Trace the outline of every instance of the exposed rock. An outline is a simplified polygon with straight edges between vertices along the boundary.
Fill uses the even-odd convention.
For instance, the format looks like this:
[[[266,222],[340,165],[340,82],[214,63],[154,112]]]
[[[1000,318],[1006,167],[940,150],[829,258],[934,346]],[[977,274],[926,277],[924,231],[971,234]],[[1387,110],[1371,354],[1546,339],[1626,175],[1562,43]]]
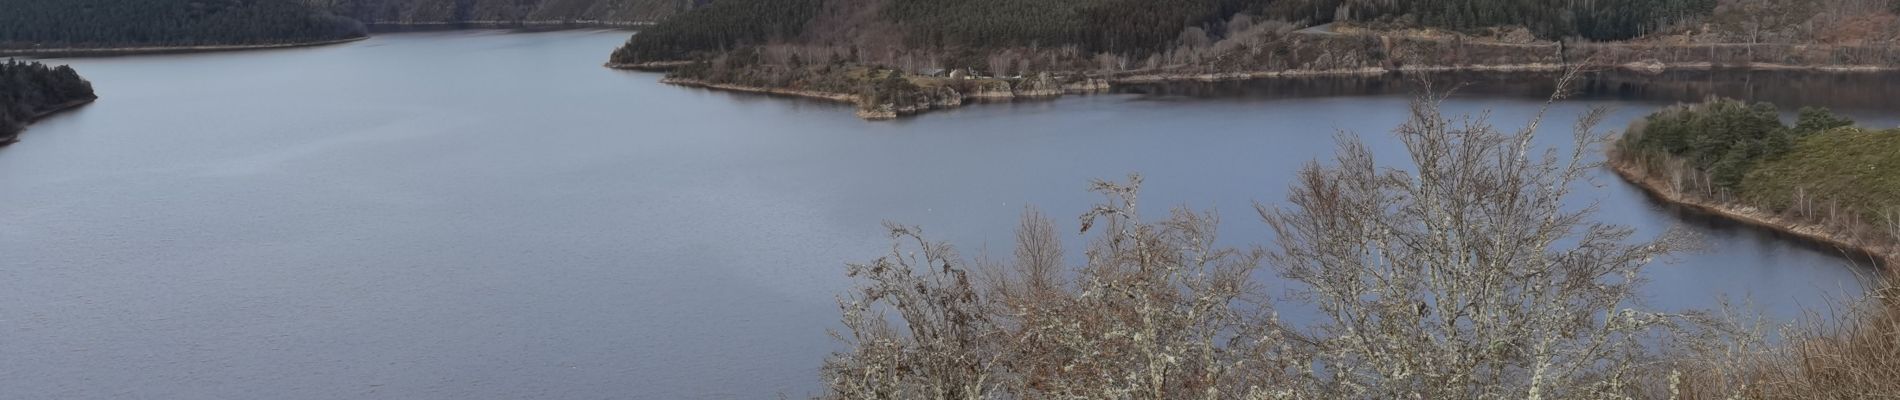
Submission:
[[[857,114],[860,118],[871,120],[893,119],[898,117],[916,114],[934,109],[940,109],[957,107],[963,105],[964,96],[951,88],[944,86],[935,86],[922,89],[905,97],[886,102],[873,104],[860,102]]]
[[[860,106],[856,113],[859,118],[867,120],[885,120],[898,118],[899,114],[895,111],[895,105],[888,103],[868,107],[864,106]]]
[[[1064,95],[1064,89],[1060,83],[1047,72],[1039,74],[1032,78],[1026,78],[1018,83],[1015,88],[1014,92],[1017,97],[1050,97]]]
[[[1016,96],[1013,90],[1008,82],[999,80],[978,82],[967,94],[963,95],[968,98],[989,99],[1005,99],[1012,98]]]
[[[1111,87],[1110,83],[1105,79],[1085,78],[1082,80],[1068,83],[1062,86],[1066,93],[1095,93],[1108,91]]]

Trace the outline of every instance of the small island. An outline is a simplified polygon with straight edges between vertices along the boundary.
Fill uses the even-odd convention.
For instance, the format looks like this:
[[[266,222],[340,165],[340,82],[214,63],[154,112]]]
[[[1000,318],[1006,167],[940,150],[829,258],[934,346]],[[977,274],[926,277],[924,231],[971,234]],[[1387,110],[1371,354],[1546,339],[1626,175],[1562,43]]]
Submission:
[[[71,109],[94,101],[98,97],[94,94],[91,84],[79,76],[75,70],[67,66],[50,67],[36,62],[8,61],[0,64],[0,147],[16,142],[19,134],[27,124],[58,112]]]
[[[883,119],[961,105],[972,100],[1028,98],[1103,91],[1116,84],[1445,71],[1556,71],[1580,67],[1644,71],[1731,68],[1842,71],[1888,70],[1900,65],[1900,53],[1890,49],[1900,38],[1900,26],[1893,9],[1801,0],[1722,2],[1707,0],[1596,1],[1456,0],[1406,2],[1335,0],[1198,0],[1164,1],[1111,0],[943,1],[905,0],[724,0],[686,12],[634,35],[611,55],[608,68],[667,71],[666,82],[680,85],[799,96],[855,103],[862,118]]]

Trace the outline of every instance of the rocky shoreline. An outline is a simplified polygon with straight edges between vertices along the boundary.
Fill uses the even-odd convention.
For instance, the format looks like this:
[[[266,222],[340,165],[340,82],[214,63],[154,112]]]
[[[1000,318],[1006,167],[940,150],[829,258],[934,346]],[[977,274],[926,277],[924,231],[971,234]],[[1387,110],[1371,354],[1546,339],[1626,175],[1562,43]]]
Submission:
[[[867,103],[861,95],[849,93],[718,83],[686,78],[670,77],[661,79],[662,83],[680,86],[760,94],[797,97],[853,104],[858,106],[855,114],[864,120],[886,120],[915,115],[928,111],[960,107],[973,100],[992,101],[1057,97],[1067,94],[1109,90],[1110,85],[1107,80],[1089,79],[1063,84],[1057,84],[1034,80],[1014,86],[999,81],[980,86],[977,90],[960,92],[943,85],[923,90],[913,98],[903,102],[889,101],[873,104]],[[610,68],[637,69],[632,67],[609,65]]]
[[[73,110],[96,101],[96,99],[90,99],[74,101],[59,105],[49,110],[39,113],[28,118],[26,122],[30,124],[64,112]],[[0,147],[4,147],[11,144],[19,142],[18,138],[21,132],[15,132],[4,136],[0,136]]]
[[[715,83],[691,79],[675,78],[663,78],[660,83],[682,86],[750,93],[799,97],[856,104],[859,100],[857,95],[843,93],[762,87]]]
[[[1670,188],[1667,183],[1647,175],[1636,166],[1626,162],[1620,162],[1613,157],[1605,166],[1625,181],[1637,187],[1657,201],[1691,211],[1794,237],[1807,242],[1833,247],[1883,266],[1900,262],[1900,248],[1890,245],[1865,243],[1829,229],[1825,226],[1797,221],[1758,208],[1737,204],[1719,203],[1692,198]]]

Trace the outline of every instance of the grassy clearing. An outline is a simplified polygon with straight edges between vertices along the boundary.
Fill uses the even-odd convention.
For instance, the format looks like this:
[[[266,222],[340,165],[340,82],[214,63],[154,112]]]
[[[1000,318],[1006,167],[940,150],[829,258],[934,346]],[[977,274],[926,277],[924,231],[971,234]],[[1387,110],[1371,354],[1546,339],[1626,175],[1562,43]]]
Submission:
[[[1747,174],[1742,186],[1743,197],[1753,203],[1767,206],[1780,211],[1796,210],[1806,206],[1798,201],[1802,197],[1825,194],[1826,202],[1815,206],[1853,210],[1858,218],[1873,224],[1883,224],[1886,216],[1900,206],[1900,130],[1872,130],[1857,128],[1840,128],[1803,138],[1785,155],[1765,162]]]

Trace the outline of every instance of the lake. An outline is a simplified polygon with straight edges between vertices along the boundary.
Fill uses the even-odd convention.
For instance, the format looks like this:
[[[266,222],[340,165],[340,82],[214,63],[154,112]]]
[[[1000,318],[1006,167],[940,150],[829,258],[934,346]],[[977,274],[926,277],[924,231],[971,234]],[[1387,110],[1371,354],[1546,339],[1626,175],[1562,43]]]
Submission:
[[[1019,213],[1032,204],[1058,220],[1058,230],[1073,233],[1079,215],[1100,197],[1086,191],[1089,180],[1143,173],[1152,214],[1178,204],[1223,211],[1222,239],[1235,245],[1270,244],[1270,230],[1253,215],[1253,203],[1281,204],[1297,167],[1332,155],[1337,131],[1365,136],[1385,163],[1402,163],[1391,130],[1405,119],[1408,85],[1392,77],[1123,88],[1119,93],[967,107],[890,122],[861,122],[848,105],[683,88],[658,83],[660,75],[599,67],[628,33],[617,31],[395,33],[338,46],[248,52],[50,60],[73,65],[99,88],[98,103],[35,125],[0,153],[0,393],[19,398],[309,398],[495,399],[552,398],[748,399],[807,396],[819,390],[818,366],[838,346],[826,334],[838,321],[836,298],[850,288],[843,263],[870,260],[890,249],[881,221],[920,225],[930,237],[956,244],[965,256],[1008,253]],[[1597,204],[1600,218],[1653,235],[1680,224],[1703,233],[1708,249],[1651,269],[1650,302],[1665,310],[1710,307],[1719,296],[1747,297],[1776,320],[1787,321],[1863,292],[1858,276],[1870,273],[1831,252],[1662,208],[1605,172],[1575,205]],[[1553,109],[1547,142],[1563,142],[1571,118],[1590,106],[1618,107],[1605,128],[1620,128],[1658,106],[1717,93],[1791,102],[1814,94],[1871,125],[1892,126],[1891,75],[1847,75],[1843,78],[1628,76],[1608,73]],[[1456,112],[1489,111],[1500,127],[1523,123],[1541,104],[1544,87],[1480,76],[1446,106]],[[1084,238],[1069,239],[1072,258]]]

